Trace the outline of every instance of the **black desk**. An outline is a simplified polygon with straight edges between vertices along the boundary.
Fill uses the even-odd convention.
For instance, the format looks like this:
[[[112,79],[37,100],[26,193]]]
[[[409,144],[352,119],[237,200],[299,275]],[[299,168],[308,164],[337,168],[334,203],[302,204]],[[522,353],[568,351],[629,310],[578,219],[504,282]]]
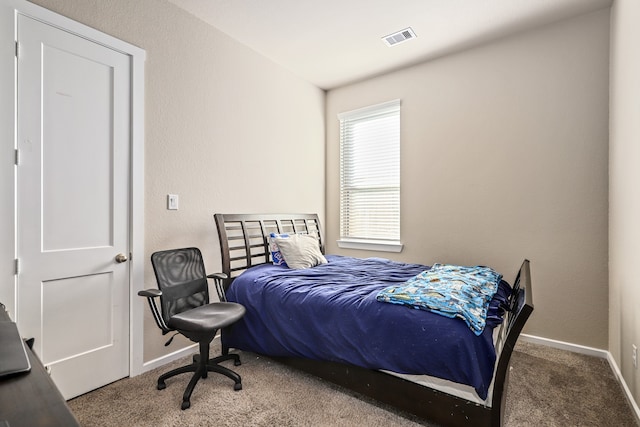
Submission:
[[[65,400],[53,382],[40,361],[28,347],[27,352],[31,366],[31,372],[0,379],[0,421],[5,420],[9,423],[9,427],[17,427],[21,426],[28,427],[62,426],[67,427],[79,426],[78,422],[68,407]],[[10,321],[9,317],[5,310],[0,305],[0,321]]]

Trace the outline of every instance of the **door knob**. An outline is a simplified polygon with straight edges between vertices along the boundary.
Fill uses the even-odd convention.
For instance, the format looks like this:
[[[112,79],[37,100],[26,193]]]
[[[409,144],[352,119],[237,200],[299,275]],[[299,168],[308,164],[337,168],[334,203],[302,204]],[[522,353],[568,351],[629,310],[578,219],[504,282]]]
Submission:
[[[127,261],[128,259],[128,258],[125,254],[121,253],[120,253],[115,256],[115,261],[118,263],[122,263]]]

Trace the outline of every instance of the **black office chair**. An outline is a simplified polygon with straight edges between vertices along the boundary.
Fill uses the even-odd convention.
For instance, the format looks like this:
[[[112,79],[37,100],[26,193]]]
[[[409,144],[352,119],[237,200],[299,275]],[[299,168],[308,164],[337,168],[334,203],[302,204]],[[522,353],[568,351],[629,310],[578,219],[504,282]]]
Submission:
[[[163,335],[175,331],[195,342],[199,342],[199,354],[193,356],[193,364],[175,369],[160,376],[158,380],[157,390],[166,388],[165,379],[186,372],[195,372],[183,395],[182,410],[190,408],[190,397],[199,378],[206,378],[209,371],[220,373],[235,381],[234,390],[242,390],[241,377],[236,373],[218,363],[227,360],[234,360],[234,366],[241,364],[238,354],[229,354],[226,348],[221,356],[209,359],[209,346],[219,329],[230,326],[244,316],[245,308],[240,304],[227,302],[224,292],[223,283],[226,276],[222,274],[206,275],[201,252],[196,248],[183,248],[152,253],[151,259],[159,289],[151,289],[140,291],[138,295],[146,297],[148,301],[155,320]],[[220,302],[209,303],[208,278],[213,278]],[[160,298],[161,313],[156,303],[156,297]],[[172,338],[164,345],[170,345]]]

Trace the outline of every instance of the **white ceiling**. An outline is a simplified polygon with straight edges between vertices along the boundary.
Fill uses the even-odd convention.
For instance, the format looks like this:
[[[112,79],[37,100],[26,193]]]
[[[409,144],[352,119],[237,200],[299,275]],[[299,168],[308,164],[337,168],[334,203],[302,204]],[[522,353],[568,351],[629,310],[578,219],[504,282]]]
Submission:
[[[612,0],[168,0],[235,39],[321,88],[329,89],[396,69],[530,28],[609,6]],[[380,38],[408,27],[412,27],[418,37],[390,48]]]

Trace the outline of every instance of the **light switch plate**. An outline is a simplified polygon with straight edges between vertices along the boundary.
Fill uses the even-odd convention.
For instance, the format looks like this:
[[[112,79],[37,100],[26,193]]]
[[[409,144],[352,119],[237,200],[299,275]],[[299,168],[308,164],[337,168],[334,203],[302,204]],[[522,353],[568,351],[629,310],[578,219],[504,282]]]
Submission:
[[[178,195],[172,194],[168,194],[167,197],[167,209],[170,210],[178,210],[178,204],[179,200]]]

